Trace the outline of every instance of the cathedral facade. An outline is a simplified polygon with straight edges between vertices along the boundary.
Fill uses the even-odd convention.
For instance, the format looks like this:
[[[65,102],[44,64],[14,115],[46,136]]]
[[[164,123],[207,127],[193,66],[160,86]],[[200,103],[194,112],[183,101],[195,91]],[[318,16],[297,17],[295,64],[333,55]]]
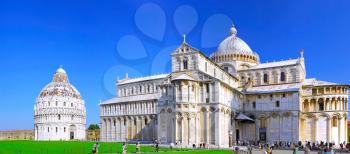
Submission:
[[[211,146],[226,147],[233,145],[236,141],[261,141],[265,142],[288,141],[332,142],[336,144],[346,141],[347,132],[348,92],[349,85],[321,81],[314,78],[306,78],[306,69],[302,50],[299,58],[282,61],[266,63],[260,63],[259,55],[251,50],[249,46],[237,36],[237,29],[233,26],[230,31],[231,35],[220,43],[217,50],[208,57],[200,51],[184,41],[171,55],[172,63],[172,71],[168,74],[129,79],[126,75],[124,79],[117,81],[117,96],[100,103],[101,141],[150,141],[157,139],[163,143],[177,143],[183,145],[199,144],[204,143]]]
[[[69,83],[68,76],[63,68],[59,68],[54,75],[53,81],[44,87],[37,98],[34,108],[34,136],[35,140],[85,140],[85,136],[86,114],[85,104],[79,92],[73,85]]]

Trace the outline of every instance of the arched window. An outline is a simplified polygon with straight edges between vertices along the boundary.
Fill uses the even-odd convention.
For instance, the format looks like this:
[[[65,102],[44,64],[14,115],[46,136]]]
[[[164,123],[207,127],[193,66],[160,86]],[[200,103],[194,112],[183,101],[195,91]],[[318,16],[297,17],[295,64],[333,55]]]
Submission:
[[[278,101],[276,101],[276,107],[280,107],[280,102]]]
[[[280,79],[280,81],[283,81],[281,82],[285,81],[286,76],[285,78],[285,72],[281,72]]]
[[[263,77],[263,79],[264,83],[268,83],[268,74],[264,74]]]
[[[188,68],[188,61],[189,60],[185,59],[183,61],[183,69],[187,70]]]
[[[57,134],[58,131],[58,127],[55,128]]]
[[[59,121],[61,119],[61,115],[59,113],[58,118]]]
[[[226,72],[228,72],[228,67],[226,65],[224,68],[225,73]]]
[[[319,100],[318,104],[319,102],[319,111],[324,111],[324,104],[323,100]]]
[[[66,132],[66,127],[64,127],[64,132]]]

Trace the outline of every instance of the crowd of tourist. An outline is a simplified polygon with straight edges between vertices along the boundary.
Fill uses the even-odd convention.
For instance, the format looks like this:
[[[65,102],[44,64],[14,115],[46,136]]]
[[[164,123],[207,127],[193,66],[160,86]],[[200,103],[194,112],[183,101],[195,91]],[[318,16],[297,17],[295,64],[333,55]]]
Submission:
[[[237,141],[235,145],[233,150],[235,151],[239,151],[240,150],[237,146],[242,146],[247,147],[248,152],[251,153],[253,149],[256,149],[263,150],[265,154],[272,154],[273,150],[292,150],[294,154],[296,154],[298,150],[299,151],[303,151],[307,154],[308,154],[312,151],[317,151],[322,154],[333,154],[335,151],[340,152],[350,152],[350,143],[344,143],[346,142],[340,143],[338,147],[334,143],[322,142],[300,142],[302,141],[297,142],[283,141],[268,142],[250,141]],[[192,147],[194,149],[205,149],[209,147],[204,143],[200,143],[199,145],[193,144]],[[155,148],[155,152],[159,152],[160,140],[159,142],[156,138],[153,142],[153,147]],[[92,152],[94,154],[98,154],[99,144],[100,143],[96,143],[93,145]],[[127,145],[125,141],[122,145],[122,153],[125,154],[127,153]],[[141,147],[140,142],[137,142],[135,146],[137,154],[141,151]],[[170,142],[169,146],[171,150],[176,146],[181,145],[180,143],[176,142],[175,144]]]
[[[345,152],[350,152],[350,143],[346,143],[344,142],[339,144],[339,146],[334,143],[322,142],[312,142],[306,141],[308,142],[304,142],[298,141],[300,142],[281,141],[269,142],[249,141],[238,141],[236,142],[238,146],[244,146],[248,147],[248,151],[250,151],[254,148],[256,149],[265,150],[265,153],[270,154],[274,150],[292,150],[294,154],[297,151],[305,151],[305,154],[307,154],[311,152],[312,151],[317,151],[321,153],[328,154],[334,153],[334,151]],[[238,149],[233,149],[236,150]]]

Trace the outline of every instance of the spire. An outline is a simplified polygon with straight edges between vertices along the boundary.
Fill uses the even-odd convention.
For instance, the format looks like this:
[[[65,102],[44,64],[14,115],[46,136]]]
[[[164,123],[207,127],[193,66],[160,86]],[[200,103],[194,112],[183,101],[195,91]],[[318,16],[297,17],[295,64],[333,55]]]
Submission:
[[[126,73],[125,76],[125,80],[128,80],[128,73]]]
[[[183,43],[186,43],[186,35],[184,33],[183,38]]]
[[[232,22],[232,26],[230,30],[230,34],[233,36],[236,36],[237,35],[237,31],[233,23]]]
[[[300,53],[301,58],[304,58],[304,49],[302,49],[301,48]]]

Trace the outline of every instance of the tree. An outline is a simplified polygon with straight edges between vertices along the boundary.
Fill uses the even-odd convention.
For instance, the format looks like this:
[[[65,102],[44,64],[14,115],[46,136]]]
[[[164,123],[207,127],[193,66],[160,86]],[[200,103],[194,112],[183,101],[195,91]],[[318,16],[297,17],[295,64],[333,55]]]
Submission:
[[[93,130],[100,129],[98,124],[90,124],[88,128],[88,130]]]

